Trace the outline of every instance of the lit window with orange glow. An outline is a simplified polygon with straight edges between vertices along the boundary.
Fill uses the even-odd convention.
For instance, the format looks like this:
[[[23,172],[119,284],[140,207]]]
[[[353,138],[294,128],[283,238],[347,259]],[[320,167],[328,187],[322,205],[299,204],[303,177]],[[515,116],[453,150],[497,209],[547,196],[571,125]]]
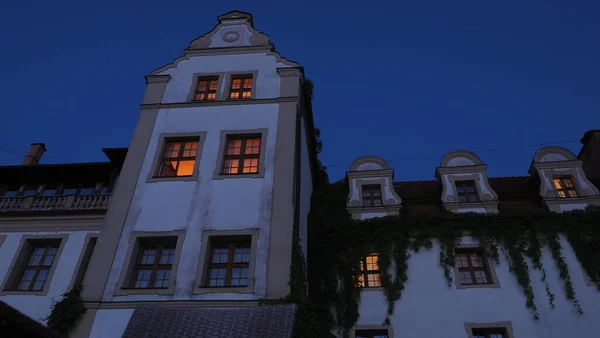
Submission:
[[[198,77],[198,83],[194,97],[194,101],[211,101],[216,99],[216,95],[218,88],[218,77]]]
[[[553,184],[557,191],[560,198],[573,198],[578,197],[577,191],[570,177],[554,177],[553,180]]]
[[[358,287],[381,287],[381,274],[379,264],[379,258],[378,254],[374,254],[363,257],[360,262],[360,273],[358,274],[356,283]]]
[[[255,174],[259,172],[259,165],[261,142],[260,136],[253,135],[249,136],[244,136],[228,137],[224,157],[222,172],[225,175],[232,175]]]
[[[252,75],[245,75],[241,76],[233,76],[231,82],[230,92],[229,97],[231,99],[250,99],[252,95],[253,78]]]
[[[199,138],[194,139],[178,140],[168,140],[165,145],[161,163],[158,169],[157,177],[173,177],[192,176],[194,169],[199,146]]]

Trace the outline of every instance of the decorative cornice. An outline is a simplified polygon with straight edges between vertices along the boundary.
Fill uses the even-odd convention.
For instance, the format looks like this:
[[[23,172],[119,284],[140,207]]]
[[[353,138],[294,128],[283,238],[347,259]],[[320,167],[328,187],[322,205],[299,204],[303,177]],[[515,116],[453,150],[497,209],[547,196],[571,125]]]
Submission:
[[[487,165],[485,164],[482,164],[478,165],[466,166],[444,167],[438,167],[436,170],[436,176],[439,174],[445,174],[468,173],[479,173],[483,172],[487,169]]]
[[[96,214],[94,215],[75,215],[71,216],[67,215],[55,216],[26,216],[4,217],[0,217],[0,232],[42,232],[65,231],[97,231],[101,229],[105,214]]]
[[[455,150],[450,152],[449,152],[445,155],[443,157],[440,163],[440,167],[447,167],[449,162],[453,159],[458,158],[465,158],[471,161],[474,165],[478,165],[483,164],[483,161],[474,153],[469,151],[463,150]]]
[[[164,300],[162,301],[126,301],[104,302],[84,302],[84,306],[89,309],[133,309],[139,305],[153,305],[170,306],[193,307],[229,308],[234,307],[255,307],[259,305],[259,302],[255,300],[246,301],[242,300],[238,301],[232,300],[216,301],[194,300]]]
[[[147,75],[146,77],[145,75],[146,83],[146,84],[157,83],[163,83],[167,82],[171,80],[171,76],[169,75]]]
[[[268,104],[290,102],[298,102],[299,98],[298,96],[292,96],[288,97],[284,97],[260,99],[248,99],[226,100],[204,101],[179,102],[173,103],[161,103],[141,104],[139,109],[145,110],[150,109],[185,108],[216,106],[248,105],[261,104]]]
[[[394,170],[392,169],[378,169],[380,170],[376,170],[354,171],[349,171],[345,174],[350,178],[357,178],[378,177],[390,177],[390,175],[393,179]]]

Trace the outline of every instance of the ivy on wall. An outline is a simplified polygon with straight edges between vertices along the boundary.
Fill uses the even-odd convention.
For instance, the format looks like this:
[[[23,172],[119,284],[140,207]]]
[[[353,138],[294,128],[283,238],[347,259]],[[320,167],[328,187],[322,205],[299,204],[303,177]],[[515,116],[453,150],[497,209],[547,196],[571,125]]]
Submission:
[[[69,332],[76,326],[86,312],[86,309],[80,296],[82,290],[82,286],[76,286],[71,290],[63,294],[61,300],[53,304],[51,311],[47,318],[46,317],[48,327],[58,333],[64,336],[68,336]]]

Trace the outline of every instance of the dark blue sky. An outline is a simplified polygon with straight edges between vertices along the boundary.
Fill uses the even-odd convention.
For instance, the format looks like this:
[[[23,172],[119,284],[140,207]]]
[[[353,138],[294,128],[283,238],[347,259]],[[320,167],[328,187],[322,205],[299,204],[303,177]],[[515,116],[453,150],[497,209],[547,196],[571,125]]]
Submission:
[[[49,150],[41,163],[72,161],[103,161],[102,147],[127,147],[140,112],[138,108],[145,88],[144,75],[180,56],[191,40],[211,30],[219,15],[236,8],[253,14],[256,28],[268,34],[282,55],[303,65],[307,76],[315,82],[314,114],[324,142],[323,160],[335,180],[341,178],[354,158],[372,153],[386,158],[395,169],[395,180],[431,180],[442,154],[453,149],[473,150],[487,163],[489,176],[525,175],[537,147],[528,145],[559,141],[576,141],[559,144],[577,153],[581,147],[578,141],[586,130],[600,127],[600,0],[550,1],[349,1],[334,5],[327,1],[260,1],[258,6],[248,1],[141,1],[131,2],[104,1],[91,5],[78,1],[4,1],[0,8],[0,62],[3,66],[0,84],[1,114],[0,148],[25,152],[31,142],[45,142]],[[20,164],[24,155],[0,151],[0,165]],[[512,147],[518,148],[492,151],[477,150]]]

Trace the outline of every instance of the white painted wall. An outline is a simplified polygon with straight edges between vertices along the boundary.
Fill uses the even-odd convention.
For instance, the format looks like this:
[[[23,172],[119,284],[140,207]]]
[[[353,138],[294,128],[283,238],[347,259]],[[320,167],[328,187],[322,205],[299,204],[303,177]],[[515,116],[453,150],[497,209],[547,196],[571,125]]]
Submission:
[[[97,311],[92,327],[89,338],[107,338],[120,337],[122,336],[135,309],[103,309]]]
[[[311,198],[313,187],[311,168],[308,146],[308,141],[306,137],[306,132],[305,119],[301,118],[301,161],[300,202],[299,200],[300,206],[299,227],[302,249],[306,258],[307,253],[307,240],[308,214],[310,210]]]
[[[532,284],[540,317],[539,321],[534,321],[529,310],[525,306],[526,298],[513,273],[510,273],[507,260],[501,256],[501,264],[495,267],[500,283],[500,288],[458,289],[453,285],[450,289],[446,283],[442,268],[439,264],[439,246],[436,242],[432,250],[420,250],[418,254],[413,252],[409,261],[408,280],[401,298],[396,304],[395,312],[391,318],[395,337],[438,337],[442,331],[444,337],[466,337],[464,322],[492,322],[511,321],[514,329],[515,338],[540,338],[591,337],[600,331],[600,294],[595,287],[586,285],[584,275],[573,251],[567,241],[562,238],[563,254],[569,265],[571,278],[577,297],[584,311],[583,315],[577,314],[573,305],[564,296],[563,285],[550,252],[544,252],[543,260],[551,290],[556,296],[554,309],[550,309],[544,285],[540,280],[540,274],[530,267]],[[381,325],[386,317],[387,301],[382,291],[364,290],[362,295],[358,325]]]
[[[62,231],[60,232],[16,232],[0,233],[0,235],[7,235],[6,239],[0,247],[0,281],[3,281],[6,275],[10,273],[9,269],[14,257],[19,254],[18,249],[23,235],[32,235],[41,236],[46,235],[69,234],[67,241],[63,250],[57,262],[54,263],[57,265],[52,278],[49,282],[49,291],[47,296],[27,295],[8,295],[0,296],[0,299],[33,319],[45,324],[45,318],[50,312],[53,300],[60,300],[62,294],[66,291],[75,273],[76,265],[84,247],[85,236],[89,233],[96,233],[98,232],[80,231],[67,232]]]

